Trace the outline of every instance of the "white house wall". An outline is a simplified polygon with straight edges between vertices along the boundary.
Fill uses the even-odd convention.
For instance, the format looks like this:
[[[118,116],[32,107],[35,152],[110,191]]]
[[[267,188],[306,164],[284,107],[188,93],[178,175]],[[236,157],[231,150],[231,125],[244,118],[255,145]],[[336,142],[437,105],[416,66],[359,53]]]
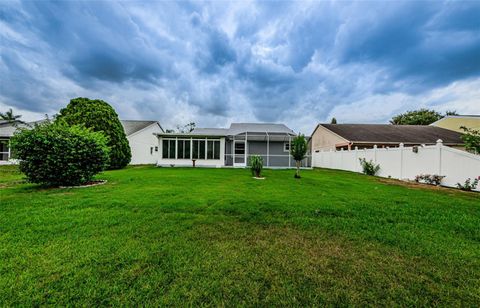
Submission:
[[[158,152],[155,152],[155,147],[159,148],[158,147],[158,138],[153,134],[162,132],[158,124],[150,125],[150,126],[127,137],[131,148],[132,158],[130,164],[134,165],[145,164],[157,164]],[[153,153],[151,153],[151,149],[153,146]]]

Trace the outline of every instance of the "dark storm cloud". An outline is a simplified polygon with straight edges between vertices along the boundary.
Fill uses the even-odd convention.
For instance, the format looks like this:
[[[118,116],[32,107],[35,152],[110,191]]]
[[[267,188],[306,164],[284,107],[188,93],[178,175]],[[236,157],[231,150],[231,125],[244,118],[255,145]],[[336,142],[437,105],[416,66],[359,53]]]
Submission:
[[[145,118],[157,117],[166,122],[186,118],[217,126],[219,119],[275,121],[290,120],[293,114],[302,114],[306,121],[326,118],[337,106],[376,99],[381,95],[420,97],[455,82],[477,81],[480,73],[480,2],[473,2],[314,2],[234,2],[230,3],[194,2],[5,2],[0,9],[1,27],[1,83],[0,104],[40,113],[58,109],[72,97],[86,95],[108,99],[122,112]],[[456,99],[454,94],[451,99],[442,98],[444,107]]]

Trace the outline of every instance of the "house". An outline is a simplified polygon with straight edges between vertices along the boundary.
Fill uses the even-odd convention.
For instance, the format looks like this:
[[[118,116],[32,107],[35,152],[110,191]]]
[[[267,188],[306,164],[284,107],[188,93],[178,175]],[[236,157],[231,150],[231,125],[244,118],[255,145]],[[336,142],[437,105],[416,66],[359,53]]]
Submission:
[[[447,116],[431,124],[433,126],[447,129],[455,131],[462,133],[465,132],[459,127],[466,127],[470,129],[480,130],[480,115],[453,115],[451,116]]]
[[[328,150],[354,149],[356,146],[360,149],[367,148],[371,148],[375,145],[378,147],[398,147],[402,142],[405,146],[424,145],[428,145],[435,144],[437,140],[441,139],[444,145],[449,146],[463,148],[463,143],[460,133],[435,126],[407,125],[375,124],[318,124],[311,136],[311,147],[313,151]]]
[[[189,133],[158,133],[159,151],[158,166],[198,166],[221,167],[227,166],[236,167],[247,167],[249,157],[253,155],[260,155],[263,159],[265,167],[276,168],[286,168],[295,166],[295,162],[291,157],[289,152],[292,139],[296,136],[295,132],[283,124],[257,123],[232,123],[229,128],[197,128]],[[310,156],[303,162],[303,166],[310,166]]]
[[[121,120],[121,122],[131,149],[132,158],[130,164],[134,165],[145,164],[156,164],[158,155],[158,138],[153,134],[165,132],[158,121],[128,120]]]
[[[6,164],[10,164],[15,163],[11,159],[11,153],[9,145],[9,140],[19,128],[26,128],[33,127],[37,123],[42,122],[44,120],[26,123],[19,121],[14,121],[0,120],[0,165]]]

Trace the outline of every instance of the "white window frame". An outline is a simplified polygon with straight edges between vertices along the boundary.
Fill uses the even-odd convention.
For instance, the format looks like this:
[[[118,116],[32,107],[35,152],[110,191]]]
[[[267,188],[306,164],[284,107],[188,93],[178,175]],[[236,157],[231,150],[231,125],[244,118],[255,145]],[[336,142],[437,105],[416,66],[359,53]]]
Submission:
[[[9,145],[10,140],[8,139],[0,139],[0,141],[4,142],[6,145],[8,151],[4,152],[0,152],[1,155],[6,154],[7,156],[7,160],[3,160],[1,161],[6,161],[10,160],[11,156],[10,149],[10,143]]]
[[[162,141],[162,151],[161,155],[162,159],[177,159],[177,150],[178,146],[176,138],[163,138]],[[175,141],[175,153],[174,157],[170,157],[170,141]],[[163,141],[167,141],[167,147],[166,149],[163,145]],[[167,157],[164,158],[164,154],[166,150],[167,154]]]
[[[191,159],[200,160],[220,160],[222,153],[221,148],[222,144],[221,139],[217,138],[180,138],[162,138],[162,151],[161,155],[162,159],[188,160],[193,160]],[[189,153],[190,158],[180,158],[178,152],[179,146],[178,146],[180,142],[184,142],[189,140],[190,144],[190,155]],[[200,145],[203,140],[205,146],[203,150],[204,158],[193,158],[193,145],[194,141],[198,141],[198,147],[197,151],[199,155]],[[170,151],[170,143],[171,139],[175,141],[175,157],[169,157]],[[208,142],[213,142],[212,153],[212,158],[208,158]],[[218,146],[218,154],[219,154],[218,158],[215,158],[215,151]],[[167,148],[163,147],[163,141],[167,141]],[[166,150],[168,154],[166,159],[163,155]]]
[[[283,149],[284,152],[290,152],[290,146],[291,146],[290,142],[284,142]],[[287,148],[288,145],[288,150]]]

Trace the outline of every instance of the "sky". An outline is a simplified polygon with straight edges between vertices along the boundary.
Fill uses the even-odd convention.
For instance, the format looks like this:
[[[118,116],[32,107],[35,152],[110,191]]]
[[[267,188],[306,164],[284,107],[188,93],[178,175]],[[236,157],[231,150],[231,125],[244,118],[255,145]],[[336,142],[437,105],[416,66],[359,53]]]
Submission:
[[[318,122],[329,122],[333,116],[340,123],[386,123],[393,115],[413,109],[428,108],[442,112],[454,110],[461,114],[480,114],[480,1],[385,1],[371,2],[321,1],[291,2],[283,1],[195,2],[112,1],[62,2],[0,0],[0,110],[11,108],[27,120],[35,120],[56,113],[74,97],[85,97],[105,100],[115,108],[121,119],[158,120],[165,129],[193,121],[200,127],[226,127],[232,122],[271,122],[284,123],[296,131],[309,134]]]

